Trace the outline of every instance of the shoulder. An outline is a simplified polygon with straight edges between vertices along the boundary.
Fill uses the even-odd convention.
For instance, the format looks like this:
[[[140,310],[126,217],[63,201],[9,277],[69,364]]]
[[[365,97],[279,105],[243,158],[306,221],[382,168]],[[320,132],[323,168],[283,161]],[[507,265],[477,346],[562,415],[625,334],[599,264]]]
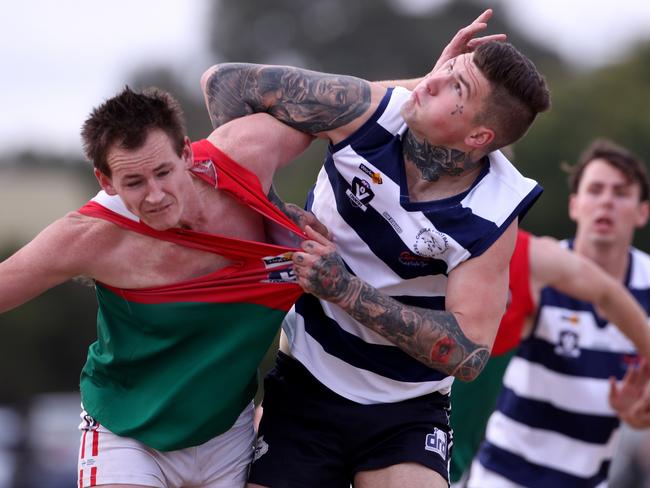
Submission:
[[[642,289],[650,289],[650,255],[647,253],[636,248],[631,248],[632,264],[629,283],[631,288]]]

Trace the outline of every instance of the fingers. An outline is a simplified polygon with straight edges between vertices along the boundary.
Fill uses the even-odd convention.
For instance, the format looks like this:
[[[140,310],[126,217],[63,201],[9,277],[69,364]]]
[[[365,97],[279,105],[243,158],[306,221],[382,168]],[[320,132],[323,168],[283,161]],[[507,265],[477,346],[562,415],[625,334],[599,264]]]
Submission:
[[[618,392],[617,381],[615,377],[611,376],[609,378],[610,389],[609,387],[609,402],[612,407],[612,408],[616,409],[615,405],[618,398]]]
[[[305,230],[307,225],[320,234],[324,236],[329,239],[331,239],[331,234],[326,226],[311,213],[308,213],[305,222]]]
[[[491,41],[497,41],[501,42],[507,39],[507,34],[492,34],[494,35],[489,35],[477,38],[470,39],[467,43],[467,48],[472,51],[481,45]]]
[[[334,245],[329,239],[309,225],[305,226],[305,231],[308,237],[313,240],[324,246]]]
[[[473,22],[474,23],[486,23],[491,17],[493,13],[492,9],[487,9],[477,17]]]

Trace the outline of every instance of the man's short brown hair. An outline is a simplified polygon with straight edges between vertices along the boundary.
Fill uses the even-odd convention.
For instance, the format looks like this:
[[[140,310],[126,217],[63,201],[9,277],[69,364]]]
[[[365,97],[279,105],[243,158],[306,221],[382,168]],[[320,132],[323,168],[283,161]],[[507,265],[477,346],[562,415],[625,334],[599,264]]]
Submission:
[[[495,132],[495,137],[489,148],[490,151],[512,144],[521,138],[532,124],[538,113],[546,111],[550,106],[550,94],[544,78],[530,60],[508,42],[491,41],[479,46],[474,53],[473,60],[480,71],[490,83],[490,92],[476,118],[476,122],[490,126]]]
[[[640,201],[647,201],[649,198],[649,183],[647,169],[643,161],[630,151],[608,139],[598,138],[589,144],[582,153],[577,163],[573,166],[565,165],[562,167],[569,173],[568,180],[570,192],[576,194],[585,169],[591,162],[597,159],[602,159],[606,161],[622,173],[629,184],[638,184],[640,189]]]
[[[182,154],[186,132],[183,113],[178,102],[166,91],[152,87],[137,93],[126,86],[119,94],[109,99],[93,110],[83,125],[81,133],[84,152],[88,160],[100,171],[107,176],[111,177],[111,170],[107,161],[107,153],[115,143],[127,150],[137,149],[142,146],[151,130],[160,129],[166,133],[178,155]]]

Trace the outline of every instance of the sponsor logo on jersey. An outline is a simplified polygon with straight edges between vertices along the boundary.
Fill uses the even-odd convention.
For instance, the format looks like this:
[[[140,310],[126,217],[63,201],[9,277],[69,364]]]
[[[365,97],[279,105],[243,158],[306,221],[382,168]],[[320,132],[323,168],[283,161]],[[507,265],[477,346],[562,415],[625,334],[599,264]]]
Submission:
[[[293,252],[286,252],[276,256],[271,256],[263,257],[262,260],[264,264],[266,269],[270,269],[278,267],[287,265],[291,261]]]
[[[402,251],[398,257],[398,261],[403,265],[413,267],[422,267],[426,266],[431,263],[431,258],[419,256],[414,254],[409,251]]]
[[[422,257],[435,257],[445,252],[449,248],[448,240],[446,235],[434,229],[428,228],[424,228],[417,232],[414,248],[416,254]]]
[[[579,341],[579,337],[577,333],[571,330],[564,330],[560,332],[558,344],[556,346],[554,350],[556,354],[565,357],[576,358],[580,356]]]
[[[382,215],[398,234],[402,234],[403,230],[391,215],[385,211],[381,213],[383,214]]]
[[[383,182],[381,174],[377,172],[375,172],[364,164],[362,162],[359,167],[359,169],[371,178],[371,179],[374,184],[382,184]]]
[[[425,450],[437,453],[439,455],[446,461],[447,459],[447,433],[435,427],[433,433],[426,434],[425,446]]]
[[[374,193],[370,188],[370,183],[357,177],[354,177],[352,183],[352,188],[347,190],[346,189],[346,194],[350,200],[353,206],[359,208],[365,212],[367,208],[366,204],[370,202],[374,197]]]
[[[572,325],[576,325],[580,322],[580,318],[579,315],[575,314],[570,314],[572,315],[561,315],[561,319],[564,321],[571,323]]]
[[[294,283],[298,280],[294,272],[293,268],[290,269],[282,270],[278,270],[269,272],[266,279],[262,280],[262,282],[269,283]]]

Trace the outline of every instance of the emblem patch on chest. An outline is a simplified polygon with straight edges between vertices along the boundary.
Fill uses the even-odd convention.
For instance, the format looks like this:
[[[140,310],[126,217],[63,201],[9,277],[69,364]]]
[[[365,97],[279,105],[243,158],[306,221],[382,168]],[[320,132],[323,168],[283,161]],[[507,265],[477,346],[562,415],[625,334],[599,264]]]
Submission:
[[[558,355],[571,358],[576,358],[580,356],[579,341],[579,337],[576,332],[569,330],[564,330],[560,332],[558,343],[553,351]]]
[[[346,189],[346,194],[350,200],[353,206],[359,208],[365,212],[367,209],[367,205],[374,197],[374,193],[370,188],[370,183],[358,177],[354,177],[352,183],[352,188],[347,190]]]

